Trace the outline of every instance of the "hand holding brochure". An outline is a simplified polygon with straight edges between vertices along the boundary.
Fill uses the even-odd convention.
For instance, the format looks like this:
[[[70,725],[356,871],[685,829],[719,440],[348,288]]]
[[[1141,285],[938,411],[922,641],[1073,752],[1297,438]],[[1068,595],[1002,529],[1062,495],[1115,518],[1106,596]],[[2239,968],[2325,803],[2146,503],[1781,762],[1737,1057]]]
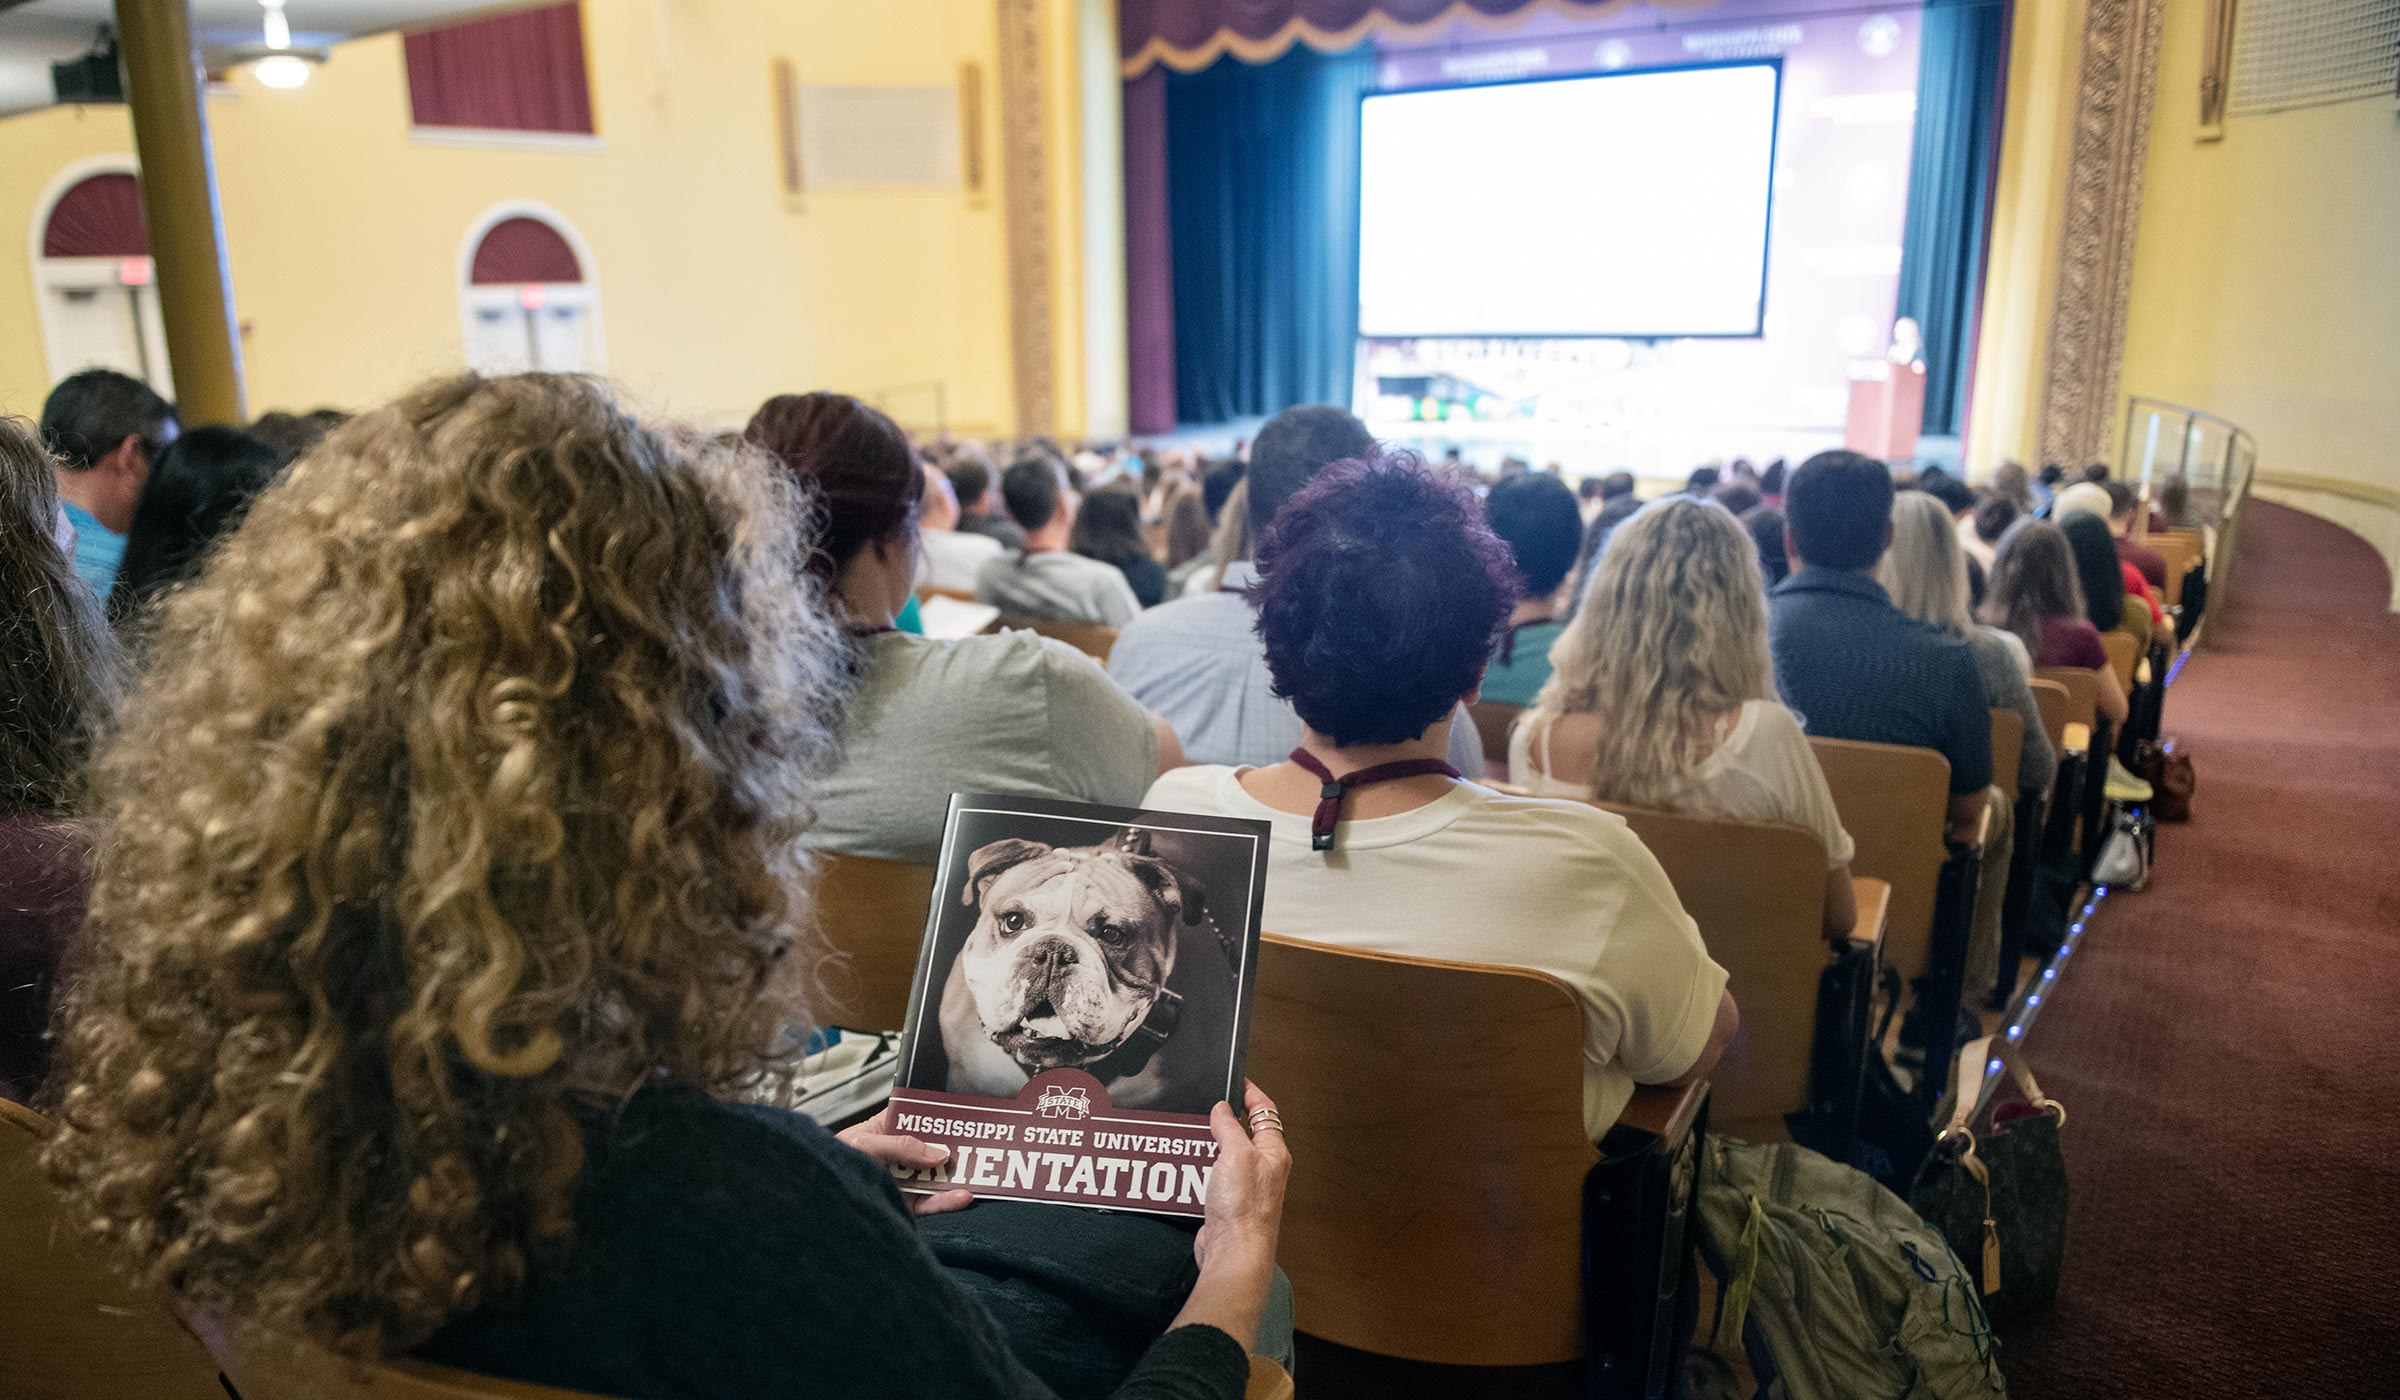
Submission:
[[[1269,828],[1265,822],[962,794],[953,797],[892,1098],[894,1130],[950,1148],[950,1159],[930,1171],[894,1171],[902,1190],[927,1193],[962,1185],[983,1196],[1199,1217],[1218,1147],[1206,1121],[1215,1102],[1242,1103],[1243,1063],[1257,955]]]

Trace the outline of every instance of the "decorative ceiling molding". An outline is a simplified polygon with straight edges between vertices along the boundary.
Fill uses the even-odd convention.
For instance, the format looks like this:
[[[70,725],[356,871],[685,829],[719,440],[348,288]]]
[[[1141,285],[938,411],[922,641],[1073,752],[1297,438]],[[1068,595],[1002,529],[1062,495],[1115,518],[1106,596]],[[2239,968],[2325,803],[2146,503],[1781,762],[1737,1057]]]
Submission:
[[[1041,58],[1045,7],[1041,0],[998,0],[999,34],[998,72],[1013,374],[1017,434],[1021,436],[1047,435],[1055,428],[1049,203]]]
[[[2115,428],[2120,367],[2166,0],[2089,0],[2084,29],[2077,101],[2042,396],[2040,459],[2072,466],[2106,459]]]

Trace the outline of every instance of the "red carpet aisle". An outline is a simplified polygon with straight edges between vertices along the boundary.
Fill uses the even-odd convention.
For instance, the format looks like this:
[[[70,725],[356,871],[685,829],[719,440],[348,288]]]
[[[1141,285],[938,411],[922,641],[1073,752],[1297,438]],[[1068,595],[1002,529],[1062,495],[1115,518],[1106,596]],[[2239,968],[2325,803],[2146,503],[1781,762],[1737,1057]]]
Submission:
[[[2064,1292],[2054,1312],[2006,1329],[2001,1360],[2014,1394],[2032,1400],[2126,1397],[2358,1397],[2392,1394],[2400,1352],[2400,792],[2400,623],[2386,614],[2387,578],[2379,558],[2352,534],[2294,511],[2258,504],[2246,525],[2235,608],[2211,621],[2213,649],[2195,655],[2169,695],[2166,728],[2189,744],[2200,778],[2191,824],[2162,828],[2152,889],[2106,902],[2028,1043],[2043,1086],[2071,1109],[2065,1136],[2073,1197]]]

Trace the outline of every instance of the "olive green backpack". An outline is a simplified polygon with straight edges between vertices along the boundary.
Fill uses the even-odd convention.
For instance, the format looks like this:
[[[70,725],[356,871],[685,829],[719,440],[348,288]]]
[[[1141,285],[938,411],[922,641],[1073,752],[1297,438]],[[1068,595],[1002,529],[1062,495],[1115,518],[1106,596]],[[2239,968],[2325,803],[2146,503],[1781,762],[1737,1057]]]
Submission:
[[[1862,1173],[1794,1144],[1765,1145],[1712,1136],[1706,1144],[1699,1204],[1701,1251],[1720,1286],[1711,1344],[1741,1346],[1758,1384],[1756,1395],[1774,1400],[1990,1400],[2007,1392],[1975,1283],[1944,1241],[1909,1205]]]

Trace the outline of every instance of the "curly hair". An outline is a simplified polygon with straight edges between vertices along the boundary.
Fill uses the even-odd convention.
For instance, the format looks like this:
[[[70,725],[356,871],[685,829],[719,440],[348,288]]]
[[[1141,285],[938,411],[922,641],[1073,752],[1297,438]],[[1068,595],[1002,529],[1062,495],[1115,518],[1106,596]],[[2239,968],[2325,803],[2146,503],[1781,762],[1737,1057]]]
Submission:
[[[91,743],[115,700],[119,654],[98,602],[78,576],[55,534],[60,509],[51,459],[30,422],[0,416],[0,808],[62,816],[74,803]]]
[[[59,1129],[46,1159],[78,1217],[130,1259],[143,1281],[263,1325],[368,1356],[417,1346],[451,1314],[506,1295],[568,1235],[582,1156],[579,1116],[659,1080],[733,1092],[788,1060],[791,1002],[780,997],[805,933],[801,855],[834,636],[802,572],[794,490],[757,452],[636,424],[591,380],[527,375],[439,382],[341,427],[259,498],[234,537],[162,610],[153,663],[95,769],[100,828],[90,920],[91,966],[65,1014]]]
[[[1551,650],[1552,675],[1537,695],[1534,709],[1549,716],[1592,713],[1602,719],[1592,766],[1592,794],[1598,800],[1671,808],[1683,800],[1686,782],[1715,747],[1719,724],[1749,700],[1774,698],[1760,561],[1747,531],[1727,510],[1711,501],[1676,495],[1643,507],[1612,533],[1575,616]]]
[[[1291,702],[1304,724],[1342,747],[1414,740],[1476,690],[1519,595],[1520,583],[1509,546],[1492,532],[1472,491],[1427,468],[1410,452],[1379,450],[1367,459],[1328,465],[1289,499],[1266,532],[1256,560],[1260,579],[1251,592],[1274,694]]]

